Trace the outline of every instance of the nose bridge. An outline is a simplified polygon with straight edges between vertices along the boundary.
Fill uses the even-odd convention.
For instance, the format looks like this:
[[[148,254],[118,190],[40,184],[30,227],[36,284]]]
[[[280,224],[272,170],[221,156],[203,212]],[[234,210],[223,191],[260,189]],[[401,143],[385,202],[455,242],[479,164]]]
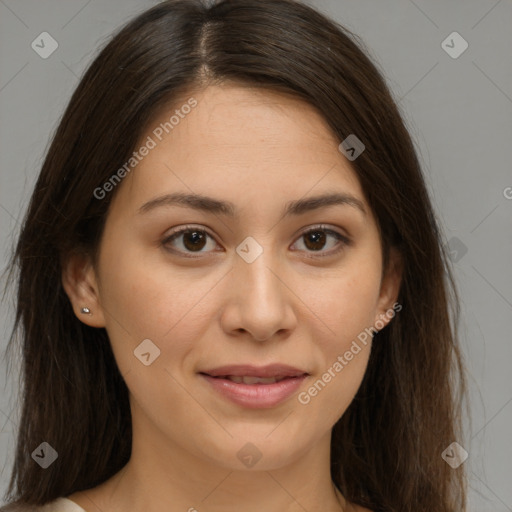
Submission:
[[[265,304],[276,301],[282,292],[281,288],[282,284],[276,276],[277,263],[274,250],[271,246],[271,237],[267,236],[264,241],[260,236],[261,243],[256,240],[256,238],[249,236],[240,243],[236,250],[239,258],[235,266],[235,272],[240,273],[239,278],[245,293],[246,292],[256,300],[261,300]]]
[[[287,287],[282,283],[287,281],[284,275],[280,277],[283,272],[282,265],[279,265],[275,250],[270,246],[272,237],[268,235],[261,243],[253,237],[248,237],[240,243],[236,250],[238,254],[234,267],[236,287],[236,298],[234,306],[238,312],[237,316],[240,327],[250,332],[259,339],[266,339],[279,329],[289,329],[293,324],[290,304],[286,303],[290,298]]]

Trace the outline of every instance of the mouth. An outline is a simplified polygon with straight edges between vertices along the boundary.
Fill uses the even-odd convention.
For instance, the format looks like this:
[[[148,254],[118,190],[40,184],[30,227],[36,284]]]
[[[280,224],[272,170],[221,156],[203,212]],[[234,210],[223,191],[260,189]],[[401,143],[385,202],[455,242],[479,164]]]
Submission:
[[[205,373],[200,373],[203,375],[218,379],[223,379],[240,384],[250,385],[263,384],[274,384],[283,380],[288,379],[296,379],[300,377],[300,376],[291,377],[285,376],[268,377],[246,376],[225,375],[223,376],[212,376]]]
[[[198,373],[209,383],[212,389],[231,402],[246,408],[269,408],[274,407],[288,399],[301,385],[310,374],[305,371],[285,365],[276,364],[260,368],[249,365],[226,366]]]
[[[271,379],[282,380],[289,377],[298,377],[310,374],[305,370],[279,363],[259,367],[249,364],[227,365],[199,372],[213,377],[230,378],[236,378],[240,377],[244,379],[250,378],[265,379]],[[252,384],[257,382],[247,382],[247,384]]]

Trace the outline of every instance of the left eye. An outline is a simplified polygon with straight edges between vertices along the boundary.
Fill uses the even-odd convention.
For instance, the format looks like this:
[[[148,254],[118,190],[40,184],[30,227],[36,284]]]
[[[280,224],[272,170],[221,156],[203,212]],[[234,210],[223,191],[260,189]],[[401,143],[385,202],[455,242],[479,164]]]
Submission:
[[[335,231],[322,226],[318,226],[304,232],[300,235],[299,240],[305,239],[306,252],[320,252],[328,254],[320,254],[319,257],[328,256],[337,253],[342,250],[344,246],[350,244],[350,240],[345,236]],[[209,237],[213,242],[213,249],[216,244],[214,239],[208,232],[203,229],[187,226],[176,231],[162,241],[162,245],[169,248],[170,251],[180,253],[186,255],[187,251],[192,253],[209,252],[201,250],[207,245]],[[333,245],[341,245],[337,249],[328,251],[322,251],[322,249],[327,243],[329,237],[338,242]],[[182,238],[177,251],[174,242]],[[189,258],[195,256],[185,256]]]
[[[335,231],[325,227],[319,226],[302,233],[298,240],[305,239],[306,248],[314,252],[320,252],[325,253],[318,255],[321,257],[336,254],[342,250],[345,246],[350,244],[350,240],[345,236]],[[325,246],[327,238],[329,237],[333,238],[338,243],[334,245],[335,249],[328,251],[319,251]],[[337,244],[340,247],[335,248]]]

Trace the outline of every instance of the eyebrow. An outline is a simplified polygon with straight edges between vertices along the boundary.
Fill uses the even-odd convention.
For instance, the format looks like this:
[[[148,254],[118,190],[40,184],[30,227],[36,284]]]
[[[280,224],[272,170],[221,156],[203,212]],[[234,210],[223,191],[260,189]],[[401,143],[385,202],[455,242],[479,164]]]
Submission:
[[[177,192],[160,196],[150,200],[142,205],[139,209],[139,213],[143,214],[160,207],[169,206],[179,206],[186,207],[202,211],[233,218],[236,216],[236,206],[232,203],[228,201],[223,201],[203,195],[192,193],[181,193]],[[284,208],[283,217],[301,215],[318,209],[335,205],[347,205],[353,207],[359,211],[365,216],[368,214],[362,201],[352,195],[345,193],[330,193],[287,202]]]

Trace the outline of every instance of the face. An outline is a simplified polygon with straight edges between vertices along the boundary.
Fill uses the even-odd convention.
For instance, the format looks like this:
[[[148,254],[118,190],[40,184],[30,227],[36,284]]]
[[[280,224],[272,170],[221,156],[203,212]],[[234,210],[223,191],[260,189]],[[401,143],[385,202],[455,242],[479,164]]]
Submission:
[[[94,314],[82,321],[97,327],[106,327],[117,363],[130,391],[134,434],[178,448],[193,456],[233,469],[243,467],[255,446],[263,456],[257,467],[267,470],[285,466],[323,441],[351,402],[365,374],[372,341],[365,328],[385,325],[398,293],[399,275],[391,272],[383,277],[379,230],[356,176],[323,118],[310,105],[282,94],[225,84],[192,94],[154,121],[137,146],[152,146],[117,187],[108,215],[96,268],[88,267],[83,277],[88,286],[73,287],[67,277],[64,284],[77,309],[87,303]],[[274,377],[281,382],[244,380],[241,375]],[[180,112],[168,134],[162,127],[179,108]],[[192,108],[181,108],[191,96],[198,102]],[[331,200],[310,200],[329,195]],[[185,195],[205,196],[202,201]]]

